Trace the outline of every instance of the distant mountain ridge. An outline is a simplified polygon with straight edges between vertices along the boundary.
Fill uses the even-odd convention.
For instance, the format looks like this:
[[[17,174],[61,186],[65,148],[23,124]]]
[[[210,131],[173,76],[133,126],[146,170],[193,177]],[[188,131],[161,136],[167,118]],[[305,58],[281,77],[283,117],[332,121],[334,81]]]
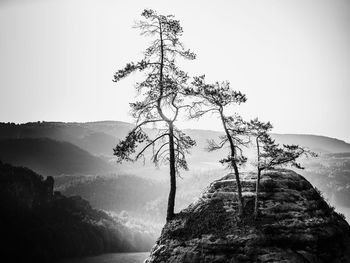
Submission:
[[[76,145],[83,149],[88,151],[93,154],[103,154],[112,155],[112,149],[118,141],[124,137],[134,126],[133,124],[119,121],[99,121],[97,122],[88,122],[84,123],[72,122],[68,123],[60,122],[32,122],[23,124],[5,123],[0,123],[0,139],[37,138],[48,138],[61,141],[66,141]],[[321,151],[327,153],[350,152],[350,144],[338,139],[318,135],[304,134],[272,134],[278,142],[288,144],[299,144],[317,151]],[[222,133],[217,131],[194,129],[185,129],[186,134],[187,133],[199,142],[200,148],[206,139],[216,138]],[[154,129],[146,129],[150,132]]]
[[[273,134],[274,138],[279,142],[286,144],[299,144],[309,148],[315,151],[318,151],[332,153],[341,153],[350,152],[350,144],[342,140],[325,136],[320,135],[304,134]]]
[[[121,138],[126,135],[128,131],[132,128],[132,125],[124,122],[112,122],[109,121],[105,122],[81,123],[72,122],[74,123],[54,122],[32,122],[23,124],[5,123],[0,123],[0,140],[5,139],[42,138],[47,138],[59,141],[64,141],[69,142],[93,154],[98,155],[103,154],[108,155],[112,155],[112,151],[113,145],[117,143],[117,138]]]
[[[0,160],[15,165],[19,165],[28,167],[39,173],[51,176],[55,176],[63,174],[102,174],[116,171],[116,167],[110,164],[98,157],[92,155],[88,152],[66,141],[58,141],[47,138],[21,138],[19,139],[4,139],[0,140]]]
[[[37,172],[49,175],[70,174],[100,174],[119,171],[141,175],[152,174],[164,174],[165,169],[155,170],[151,162],[142,163],[142,162],[117,164],[113,153],[113,149],[120,139],[124,138],[134,125],[130,123],[117,121],[100,121],[83,123],[73,122],[69,123],[59,122],[34,122],[22,124],[6,123],[0,123],[0,147],[5,144],[0,151],[0,159],[9,163],[26,166]],[[210,153],[205,150],[208,139],[218,139],[222,133],[217,131],[190,129],[184,129],[185,133],[197,141],[197,145],[191,149],[191,154],[187,156],[190,170],[200,170],[217,169],[222,166],[217,162],[226,154],[225,149]],[[283,144],[298,144],[321,154],[343,153],[350,152],[350,144],[340,140],[323,136],[314,135],[282,134],[273,134],[277,142]],[[38,145],[50,144],[50,147],[28,147],[29,140],[37,140]],[[48,162],[49,156],[55,156],[55,161],[61,164],[57,168],[54,162]],[[254,151],[252,147],[246,151],[249,158],[254,156]],[[146,131],[150,134],[155,134],[158,130],[147,127]],[[66,142],[65,146],[59,143]],[[58,151],[62,154],[54,154]],[[46,142],[41,141],[45,138]]]

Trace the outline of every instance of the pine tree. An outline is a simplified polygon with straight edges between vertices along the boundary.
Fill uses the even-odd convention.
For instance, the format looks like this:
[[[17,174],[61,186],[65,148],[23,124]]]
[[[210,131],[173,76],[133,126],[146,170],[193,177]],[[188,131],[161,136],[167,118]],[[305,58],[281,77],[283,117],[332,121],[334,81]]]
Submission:
[[[145,151],[152,148],[152,155],[151,160],[157,165],[164,162],[169,164],[170,172],[170,191],[168,200],[167,217],[167,221],[171,220],[174,216],[174,211],[176,191],[176,175],[181,168],[187,169],[186,155],[191,147],[195,145],[195,141],[175,127],[175,123],[178,118],[180,111],[185,107],[184,103],[184,89],[186,86],[189,78],[187,73],[180,69],[177,65],[176,58],[180,57],[186,59],[191,60],[195,59],[195,54],[189,50],[185,49],[179,38],[183,32],[180,22],[171,15],[166,16],[157,14],[154,10],[146,9],[142,14],[144,20],[140,21],[135,26],[141,30],[141,35],[152,37],[152,41],[149,47],[145,50],[143,59],[136,63],[132,62],[127,64],[123,69],[117,71],[114,76],[114,81],[117,82],[136,71],[141,71],[145,72],[145,79],[136,85],[136,89],[139,93],[140,100],[130,104],[132,109],[132,114],[136,121],[136,127],[115,147],[114,152],[120,162],[124,160],[133,161],[145,156]],[[163,124],[164,129],[160,129],[155,138],[151,138],[143,131],[144,127],[149,124]],[[136,149],[141,145],[141,150]]]
[[[255,144],[257,152],[257,172],[256,191],[254,213],[256,219],[258,217],[259,205],[259,197],[258,199],[260,185],[261,173],[265,170],[270,170],[282,166],[290,165],[296,168],[301,169],[305,169],[297,161],[298,157],[304,156],[308,157],[309,156],[316,157],[317,154],[305,148],[298,145],[283,145],[282,147],[278,144],[274,140],[269,133],[273,127],[270,122],[265,123],[260,121],[256,118],[256,119],[250,121],[247,126],[250,134],[255,137]]]
[[[237,113],[230,115],[225,115],[225,109],[230,106],[237,105],[246,102],[246,96],[240,92],[231,89],[229,82],[217,82],[213,84],[205,84],[205,76],[198,77],[195,77],[191,87],[186,90],[187,94],[195,98],[190,108],[188,107],[189,116],[192,118],[199,118],[208,113],[214,113],[219,117],[225,134],[220,137],[220,142],[216,142],[215,140],[208,140],[208,151],[214,151],[222,148],[226,145],[229,145],[230,152],[227,157],[219,161],[234,171],[237,188],[238,210],[239,215],[243,215],[243,205],[242,188],[240,180],[239,165],[245,163],[247,159],[243,155],[242,146],[246,146],[248,142],[243,137],[246,133],[245,123],[241,117]]]
[[[273,127],[270,122],[265,123],[258,120],[258,118],[254,118],[256,119],[252,120],[247,124],[250,135],[254,136],[255,138],[255,143],[257,154],[257,170],[256,189],[255,202],[254,211],[254,215],[256,219],[258,215],[258,213],[259,192],[262,167],[261,163],[261,153],[262,155],[261,148],[263,143],[267,141],[268,133]]]

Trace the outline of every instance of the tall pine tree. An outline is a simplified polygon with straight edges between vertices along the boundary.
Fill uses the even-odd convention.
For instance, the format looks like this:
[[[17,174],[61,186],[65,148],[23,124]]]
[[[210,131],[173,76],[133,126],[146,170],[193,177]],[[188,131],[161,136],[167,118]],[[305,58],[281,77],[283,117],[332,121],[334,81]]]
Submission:
[[[151,160],[157,165],[164,162],[169,163],[170,177],[170,189],[166,219],[168,221],[172,219],[174,215],[174,211],[176,191],[176,175],[179,169],[187,169],[186,154],[191,147],[195,145],[195,141],[175,127],[175,123],[178,118],[180,112],[184,107],[184,88],[186,88],[189,75],[178,67],[176,61],[178,57],[191,60],[195,59],[195,54],[190,51],[185,49],[179,38],[183,32],[180,22],[171,15],[161,15],[150,9],[146,9],[142,14],[144,20],[138,22],[135,26],[141,30],[141,35],[151,37],[152,41],[149,47],[145,50],[143,59],[137,62],[128,63],[123,69],[117,71],[114,76],[114,81],[117,82],[136,71],[141,71],[145,72],[145,79],[136,84],[136,89],[139,93],[140,100],[130,104],[132,109],[132,114],[136,121],[136,127],[114,148],[114,154],[118,157],[118,161],[129,160],[133,161],[145,156],[146,150],[150,149],[152,152]],[[145,125],[155,123],[163,124],[164,129],[160,129],[158,134],[154,138],[150,138],[143,130]]]

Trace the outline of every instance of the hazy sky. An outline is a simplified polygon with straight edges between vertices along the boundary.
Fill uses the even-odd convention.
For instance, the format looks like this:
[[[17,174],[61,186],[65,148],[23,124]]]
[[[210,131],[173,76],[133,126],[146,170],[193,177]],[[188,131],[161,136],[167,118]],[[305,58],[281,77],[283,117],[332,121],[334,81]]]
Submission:
[[[140,58],[148,40],[140,36],[138,30],[131,28],[144,8],[152,8],[163,14],[174,14],[181,22],[184,29],[183,43],[198,54],[197,60],[182,63],[184,68],[192,74],[206,74],[209,80],[229,80],[233,88],[245,92],[249,100],[241,109],[242,114],[249,118],[258,116],[263,120],[270,120],[275,126],[274,132],[285,133],[309,133],[330,136],[350,141],[350,0],[261,0],[165,1],[64,0],[0,0],[0,121],[22,122],[42,120],[66,121],[122,120],[131,122],[128,103],[134,100],[135,94],[133,84],[137,78],[130,77],[118,84],[112,83],[113,73],[127,62]],[[194,123],[182,123],[181,126],[220,130],[219,122],[207,120]]]

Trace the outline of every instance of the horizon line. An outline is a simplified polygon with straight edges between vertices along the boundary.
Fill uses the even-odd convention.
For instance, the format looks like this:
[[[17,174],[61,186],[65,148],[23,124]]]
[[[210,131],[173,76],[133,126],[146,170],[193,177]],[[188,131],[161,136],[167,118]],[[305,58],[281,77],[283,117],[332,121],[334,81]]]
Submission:
[[[117,122],[127,124],[134,125],[133,123],[125,121],[114,120],[108,119],[110,120],[103,120],[83,121],[54,121],[52,120],[48,121],[44,120],[40,121],[15,122],[10,122],[0,121],[0,124],[8,124],[23,125],[27,124],[46,123],[50,123],[75,124],[79,124],[98,123]],[[329,138],[334,139],[345,142],[345,143],[350,144],[348,141],[344,139],[340,139],[336,137],[326,135],[309,133],[300,133],[280,132],[271,132],[271,134],[282,135],[292,135],[309,136],[313,136]],[[206,131],[217,132],[221,132],[223,131],[212,129],[201,129],[189,127],[185,127],[182,129],[187,130],[197,130]]]

